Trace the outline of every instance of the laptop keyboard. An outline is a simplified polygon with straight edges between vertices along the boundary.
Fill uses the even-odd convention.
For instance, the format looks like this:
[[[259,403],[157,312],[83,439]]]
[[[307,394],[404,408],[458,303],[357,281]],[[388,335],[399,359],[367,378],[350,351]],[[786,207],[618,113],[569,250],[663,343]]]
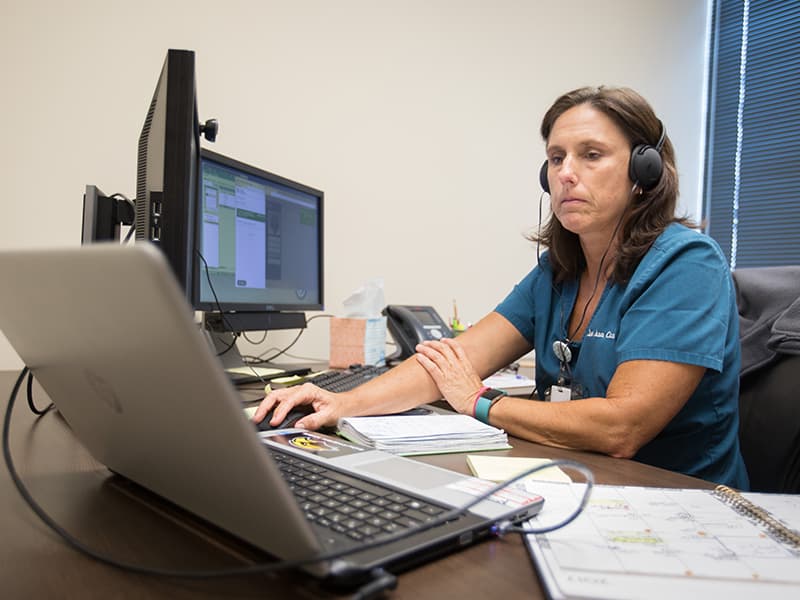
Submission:
[[[270,452],[309,521],[343,538],[362,543],[387,535],[392,535],[431,520],[445,512],[446,508],[424,500],[406,495],[370,482],[364,481],[292,455],[269,448]]]

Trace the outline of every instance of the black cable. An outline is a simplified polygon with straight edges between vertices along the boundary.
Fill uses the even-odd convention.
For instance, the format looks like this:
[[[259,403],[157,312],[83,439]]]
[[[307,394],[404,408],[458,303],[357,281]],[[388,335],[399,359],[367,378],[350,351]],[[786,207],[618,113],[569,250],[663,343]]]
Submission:
[[[198,248],[194,250],[203,263],[205,275],[219,312],[222,320],[226,328],[234,334],[234,342],[235,344],[235,339],[239,332],[234,329],[227,320],[223,311],[212,281],[210,275],[208,263]],[[230,347],[224,351],[226,352],[231,348]]]
[[[22,381],[29,370],[26,366],[17,379],[10,395],[4,419],[2,436],[3,454],[10,477],[21,497],[42,522],[60,537],[71,548],[101,563],[126,571],[149,576],[190,579],[206,579],[268,573],[329,561],[399,541],[446,523],[464,515],[471,508],[519,480],[541,470],[555,466],[563,466],[580,471],[587,480],[584,495],[577,509],[561,523],[539,530],[516,529],[510,522],[497,523],[491,530],[497,535],[520,531],[527,534],[543,533],[562,527],[576,518],[587,504],[594,481],[593,475],[587,467],[575,461],[563,459],[556,460],[527,469],[504,482],[493,486],[458,508],[452,509],[427,522],[398,534],[392,535],[345,550],[325,553],[312,558],[263,563],[240,567],[197,571],[176,570],[147,567],[121,561],[97,552],[73,536],[48,515],[32,496],[17,473],[10,451],[10,425],[12,412]]]
[[[585,304],[579,321],[572,335],[567,327],[565,330],[567,344],[571,343],[571,337],[578,332],[585,319],[588,308],[598,289],[600,279],[603,274],[603,266],[608,253],[614,241],[625,214],[624,212],[618,220],[608,244],[601,258],[593,288],[589,298]],[[561,308],[561,325],[564,329],[563,317],[564,319],[563,308],[563,302]]]
[[[130,227],[130,228],[123,241],[123,244],[127,244],[133,236],[136,230],[136,228],[135,224]]]
[[[254,359],[247,364],[255,364],[268,363],[287,352],[297,343],[306,329],[300,329],[297,335],[291,343],[287,346],[268,358],[264,358],[263,354],[253,357],[248,357]],[[306,322],[307,324],[316,319],[321,318],[333,318],[335,315],[325,314],[320,314],[308,318]]]
[[[540,253],[540,233],[541,229],[542,209],[542,203],[543,197],[546,192],[543,191],[540,196],[538,207],[538,219],[536,239],[536,246],[537,264],[541,270],[542,269]]]
[[[28,405],[31,411],[38,416],[44,415],[52,409],[54,408],[54,404],[51,402],[46,408],[42,409],[37,408],[34,403],[32,390],[33,380],[33,373],[28,370],[27,389],[27,397]]]
[[[236,346],[236,342],[238,337],[238,332],[231,332],[232,336],[232,339],[230,343],[226,342],[222,342],[228,344],[224,349],[216,354],[217,358],[223,356],[232,350]],[[211,330],[210,335],[214,336],[216,332],[212,331]],[[218,336],[218,339],[222,340],[222,337]]]
[[[132,223],[122,223],[125,224],[130,224],[131,226],[126,236],[122,242],[124,244],[128,243],[136,230],[135,217],[136,212],[136,208],[135,201],[131,200],[125,195],[121,193],[114,193],[109,198],[122,200],[128,204],[131,210],[132,219]]]
[[[258,345],[262,344],[266,341],[268,333],[268,329],[263,331],[262,339],[258,341],[251,340],[247,335],[247,332],[242,331],[242,337],[248,342],[253,345]]]
[[[223,356],[235,348],[238,336],[242,333],[233,329],[227,320],[223,311],[212,281],[210,275],[208,263],[202,254],[199,249],[194,249],[197,255],[203,263],[206,279],[213,296],[222,321],[227,330],[231,332],[232,338],[229,344],[221,351],[216,354],[217,358]],[[258,373],[251,369],[256,377],[260,380],[262,384],[266,384],[266,380]],[[209,331],[210,335],[214,335],[214,331]]]
[[[290,358],[296,361],[300,361],[310,363],[318,363],[320,364],[327,363],[328,359],[327,357],[313,357],[303,356],[292,354],[288,352],[284,352],[283,356]],[[262,360],[257,356],[249,355],[245,355],[244,358],[250,361],[256,362],[260,362]],[[268,350],[278,350],[274,347]]]
[[[280,350],[273,355],[267,358],[263,358],[263,355],[252,357],[256,359],[251,361],[249,360],[244,363],[250,365],[255,365],[259,364],[268,363],[287,352],[290,349],[297,343],[305,330],[306,329],[300,329],[292,342],[287,346],[284,349]]]
[[[370,575],[371,579],[366,583],[362,585],[352,597],[352,600],[371,600],[380,596],[387,590],[394,590],[397,586],[397,577],[382,568],[376,568],[371,571]]]
[[[534,535],[538,535],[551,532],[561,528],[567,525],[573,521],[583,512],[589,501],[591,491],[594,485],[594,479],[590,470],[580,463],[576,463],[563,466],[569,466],[578,470],[586,477],[586,488],[576,509],[561,521],[549,526],[538,528],[532,528],[515,525],[509,522],[500,523],[495,526],[495,534],[501,536],[507,533],[517,533]],[[558,465],[561,461],[557,460],[543,465],[545,467]],[[572,463],[572,461],[567,461],[567,463]],[[532,472],[538,471],[538,468]]]

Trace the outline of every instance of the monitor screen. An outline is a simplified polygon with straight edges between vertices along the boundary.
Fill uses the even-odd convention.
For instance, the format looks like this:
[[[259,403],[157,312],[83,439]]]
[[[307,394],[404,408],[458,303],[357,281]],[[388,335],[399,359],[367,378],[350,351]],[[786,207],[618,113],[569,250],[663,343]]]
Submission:
[[[203,148],[201,156],[197,234],[197,253],[194,272],[195,282],[194,304],[196,309],[209,312],[262,314],[266,317],[259,324],[257,319],[249,321],[248,329],[271,329],[268,313],[297,310],[322,310],[323,303],[323,192]]]
[[[150,241],[161,248],[189,300],[192,292],[192,265],[194,244],[195,206],[198,176],[200,127],[198,118],[195,85],[195,56],[193,51],[169,49],[167,54],[141,131],[138,148],[138,160],[135,227],[136,241]]]

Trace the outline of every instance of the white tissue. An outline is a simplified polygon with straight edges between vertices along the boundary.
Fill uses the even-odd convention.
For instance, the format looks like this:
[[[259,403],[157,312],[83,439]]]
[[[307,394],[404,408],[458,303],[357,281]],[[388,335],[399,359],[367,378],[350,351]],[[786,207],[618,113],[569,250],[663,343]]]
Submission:
[[[385,305],[384,282],[382,278],[375,278],[367,281],[343,301],[344,313],[343,317],[354,318],[370,318],[380,316],[382,310]]]

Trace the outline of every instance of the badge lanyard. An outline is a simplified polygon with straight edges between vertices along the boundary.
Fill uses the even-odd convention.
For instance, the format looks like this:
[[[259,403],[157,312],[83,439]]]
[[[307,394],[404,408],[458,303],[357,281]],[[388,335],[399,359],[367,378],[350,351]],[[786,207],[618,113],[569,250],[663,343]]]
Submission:
[[[597,291],[600,278],[600,270],[591,294],[583,308],[580,319],[572,335],[566,327],[564,311],[563,296],[560,302],[560,327],[564,334],[563,339],[558,339],[553,342],[552,349],[559,363],[559,375],[556,383],[545,391],[545,400],[556,402],[585,398],[586,396],[584,388],[580,383],[573,380],[571,365],[573,354],[571,336],[578,332],[585,319],[589,306]],[[605,257],[601,261],[601,268]]]
[[[564,306],[563,297],[554,286],[553,288],[559,296],[560,310],[560,328],[564,333],[563,339],[557,339],[553,344],[552,349],[560,364],[559,377],[556,384],[545,390],[545,400],[554,401],[564,401],[586,397],[585,391],[580,383],[573,381],[570,364],[573,357],[571,337],[579,332],[587,313],[592,300],[597,292],[600,280],[603,274],[605,261],[618,232],[625,213],[623,213],[617,222],[607,246],[601,257],[592,291],[582,310],[580,320],[571,335],[564,321]],[[579,275],[576,299],[580,289],[580,277]],[[636,183],[630,193],[632,194],[636,188]]]
[[[555,355],[559,362],[559,375],[556,383],[548,388],[545,393],[545,400],[556,402],[584,398],[585,394],[583,387],[579,382],[573,381],[571,366],[571,362],[573,357],[573,353],[568,342],[563,340],[556,340],[553,344],[552,348]]]

